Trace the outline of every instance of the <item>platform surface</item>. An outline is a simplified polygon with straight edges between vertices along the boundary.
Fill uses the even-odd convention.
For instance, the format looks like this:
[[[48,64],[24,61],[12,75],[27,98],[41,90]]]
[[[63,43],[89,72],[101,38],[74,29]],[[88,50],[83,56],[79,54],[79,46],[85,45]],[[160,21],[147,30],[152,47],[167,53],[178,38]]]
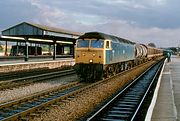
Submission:
[[[156,102],[151,119],[151,121],[180,121],[180,58],[175,56],[172,56],[171,58],[171,62],[167,62],[165,65],[164,72],[163,70],[161,81],[159,90],[158,95]]]
[[[0,60],[0,65],[17,64],[19,64],[24,63],[22,64],[27,63],[39,62],[54,61],[60,61],[73,60],[73,58],[56,58],[56,60],[54,60],[51,58],[37,58],[35,59],[29,59],[28,61],[24,61],[24,59],[20,59],[16,60],[15,59],[11,59],[4,61]]]

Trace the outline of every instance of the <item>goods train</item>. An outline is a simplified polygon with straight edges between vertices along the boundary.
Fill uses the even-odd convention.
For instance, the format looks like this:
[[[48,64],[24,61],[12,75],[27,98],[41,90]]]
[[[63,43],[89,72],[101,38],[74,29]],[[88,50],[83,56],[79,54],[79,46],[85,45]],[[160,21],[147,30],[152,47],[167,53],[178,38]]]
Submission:
[[[129,69],[135,66],[145,62],[149,60],[154,59],[163,55],[163,50],[145,45],[143,44],[139,44],[125,39],[110,35],[98,32],[88,32],[78,38],[75,51],[75,69],[77,73],[83,81],[90,81],[103,79],[125,70]]]

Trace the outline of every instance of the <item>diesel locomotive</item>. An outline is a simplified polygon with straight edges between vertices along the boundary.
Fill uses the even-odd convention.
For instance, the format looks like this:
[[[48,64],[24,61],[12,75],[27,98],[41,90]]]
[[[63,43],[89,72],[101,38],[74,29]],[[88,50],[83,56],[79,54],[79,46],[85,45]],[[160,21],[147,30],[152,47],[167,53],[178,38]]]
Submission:
[[[149,60],[154,59],[163,55],[163,51],[160,49],[152,47],[142,44],[138,44],[129,40],[106,34],[98,32],[88,32],[78,38],[76,45],[75,52],[75,69],[77,73],[82,80],[83,81],[91,81],[103,79],[125,70],[129,69],[135,66],[145,62]]]

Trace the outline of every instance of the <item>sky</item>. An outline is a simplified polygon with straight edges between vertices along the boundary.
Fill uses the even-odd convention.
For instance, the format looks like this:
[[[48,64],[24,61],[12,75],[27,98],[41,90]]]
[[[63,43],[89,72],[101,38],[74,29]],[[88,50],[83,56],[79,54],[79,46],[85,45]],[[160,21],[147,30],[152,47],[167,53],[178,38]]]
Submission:
[[[114,35],[123,38],[130,40],[134,42],[146,44],[150,43],[154,43],[158,47],[175,47],[180,46],[180,10],[179,6],[180,4],[180,0],[1,0],[0,3],[0,31],[22,22],[31,22],[54,27],[61,28],[73,31],[80,32],[87,32],[96,31]]]

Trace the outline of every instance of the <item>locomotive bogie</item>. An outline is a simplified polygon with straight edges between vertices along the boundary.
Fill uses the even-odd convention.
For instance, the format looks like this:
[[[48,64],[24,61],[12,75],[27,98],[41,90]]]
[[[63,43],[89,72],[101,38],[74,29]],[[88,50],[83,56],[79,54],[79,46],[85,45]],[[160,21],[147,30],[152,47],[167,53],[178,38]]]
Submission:
[[[103,65],[101,64],[94,64],[92,63],[90,64],[79,63],[75,65],[75,69],[76,71],[78,76],[80,77],[81,81],[91,82],[94,81],[103,79]]]

